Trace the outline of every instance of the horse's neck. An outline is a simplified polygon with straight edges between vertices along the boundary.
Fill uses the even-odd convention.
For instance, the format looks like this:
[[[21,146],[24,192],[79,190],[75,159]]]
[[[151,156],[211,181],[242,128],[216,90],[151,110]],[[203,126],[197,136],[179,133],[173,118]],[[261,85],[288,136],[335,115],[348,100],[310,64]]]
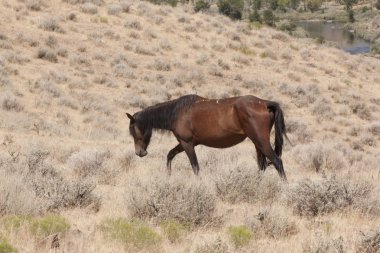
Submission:
[[[149,108],[142,112],[144,116],[144,120],[148,127],[154,129],[167,130],[171,130],[171,123],[172,118],[170,114],[172,112],[166,108],[170,105],[162,105],[160,106],[155,106],[151,108]]]

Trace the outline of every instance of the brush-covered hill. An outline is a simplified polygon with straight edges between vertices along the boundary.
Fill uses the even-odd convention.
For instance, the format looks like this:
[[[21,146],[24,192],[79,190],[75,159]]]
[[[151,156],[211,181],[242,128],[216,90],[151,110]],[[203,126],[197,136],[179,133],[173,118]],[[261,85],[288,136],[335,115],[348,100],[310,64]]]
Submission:
[[[58,252],[276,252],[352,252],[379,249],[377,230],[380,226],[379,164],[380,128],[380,63],[378,59],[359,55],[351,55],[337,49],[317,44],[311,40],[294,38],[268,27],[255,27],[245,22],[236,22],[215,13],[194,13],[191,6],[162,6],[140,1],[64,0],[5,0],[0,3],[0,182],[0,244],[20,252],[50,252],[52,246]],[[133,113],[145,107],[191,93],[211,98],[220,98],[250,94],[281,103],[292,145],[286,142],[283,160],[290,184],[282,183],[272,166],[263,174],[258,172],[253,144],[247,141],[231,149],[217,150],[199,147],[197,151],[201,166],[200,179],[193,176],[185,154],[178,155],[173,162],[174,175],[168,177],[165,171],[166,153],[177,144],[172,136],[155,132],[147,158],[135,158],[132,138],[128,134],[128,120],[124,112]]]

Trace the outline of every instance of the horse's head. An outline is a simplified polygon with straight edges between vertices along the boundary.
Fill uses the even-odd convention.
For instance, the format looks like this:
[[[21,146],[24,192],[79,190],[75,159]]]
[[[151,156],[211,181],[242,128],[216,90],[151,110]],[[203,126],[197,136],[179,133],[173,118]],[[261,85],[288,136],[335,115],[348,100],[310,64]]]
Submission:
[[[146,150],[150,142],[150,141],[152,134],[152,129],[147,128],[140,124],[136,118],[136,114],[132,116],[128,113],[126,113],[128,117],[130,120],[129,131],[133,138],[134,138],[135,152],[137,156],[143,157],[147,155],[148,154]]]

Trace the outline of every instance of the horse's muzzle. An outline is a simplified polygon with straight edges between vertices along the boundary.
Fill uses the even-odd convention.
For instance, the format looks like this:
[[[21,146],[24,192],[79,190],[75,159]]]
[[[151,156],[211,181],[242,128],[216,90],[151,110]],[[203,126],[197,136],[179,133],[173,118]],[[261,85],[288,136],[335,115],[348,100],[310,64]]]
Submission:
[[[147,155],[149,153],[145,150],[141,150],[138,152],[136,152],[136,155],[140,157],[143,157]]]

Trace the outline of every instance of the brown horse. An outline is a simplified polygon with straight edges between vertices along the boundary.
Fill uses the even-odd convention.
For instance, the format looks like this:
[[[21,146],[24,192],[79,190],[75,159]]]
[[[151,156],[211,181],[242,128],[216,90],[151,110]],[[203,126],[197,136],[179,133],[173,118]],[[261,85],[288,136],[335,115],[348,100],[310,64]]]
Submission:
[[[278,103],[261,99],[254,96],[246,96],[221,99],[209,99],[194,95],[186,95],[174,100],[151,106],[132,115],[126,113],[130,120],[129,130],[134,139],[136,155],[142,157],[147,155],[147,150],[152,134],[153,129],[172,131],[179,143],[167,154],[167,168],[170,175],[171,171],[171,161],[178,154],[185,151],[190,161],[193,171],[197,175],[199,171],[199,167],[194,147],[200,144],[216,148],[228,148],[241,142],[248,136],[256,147],[258,167],[264,171],[268,165],[273,164],[281,177],[286,180],[281,158],[283,142],[283,134],[286,138],[286,133],[283,113]],[[275,150],[272,149],[270,142],[270,131],[275,124]]]

